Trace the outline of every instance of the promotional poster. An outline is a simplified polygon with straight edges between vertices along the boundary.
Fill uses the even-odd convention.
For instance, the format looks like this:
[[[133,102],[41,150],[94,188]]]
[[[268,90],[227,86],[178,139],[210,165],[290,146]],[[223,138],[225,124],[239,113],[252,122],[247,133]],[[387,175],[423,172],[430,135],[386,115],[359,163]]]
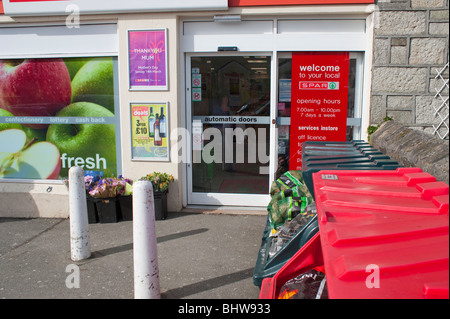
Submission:
[[[168,108],[167,103],[132,103],[131,106],[132,154],[132,159],[151,160],[164,161],[169,159],[169,143]]]
[[[129,73],[130,89],[135,90],[166,90],[168,86],[167,59],[167,47],[166,28],[159,30],[137,31],[129,31],[128,35],[129,47]]]
[[[64,179],[68,177],[68,169],[73,166],[79,166],[103,176],[117,175],[116,150],[116,123],[114,97],[114,66],[112,57],[79,57],[81,58],[0,60],[0,178],[35,179]]]

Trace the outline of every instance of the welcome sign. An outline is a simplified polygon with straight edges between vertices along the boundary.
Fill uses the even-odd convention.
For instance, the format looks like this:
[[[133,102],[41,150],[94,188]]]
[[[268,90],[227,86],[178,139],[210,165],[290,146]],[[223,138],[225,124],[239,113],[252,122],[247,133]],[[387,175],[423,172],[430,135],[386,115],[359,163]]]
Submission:
[[[346,141],[346,135],[349,70],[349,52],[293,52],[292,57],[291,118],[290,139],[290,170],[302,170],[301,158],[302,146],[303,141]]]

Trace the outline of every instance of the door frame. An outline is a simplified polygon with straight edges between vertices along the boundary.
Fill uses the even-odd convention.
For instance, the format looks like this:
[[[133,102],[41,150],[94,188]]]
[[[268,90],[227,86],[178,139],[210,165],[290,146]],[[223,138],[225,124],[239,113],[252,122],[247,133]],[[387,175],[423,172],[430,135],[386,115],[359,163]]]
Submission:
[[[188,151],[187,161],[184,165],[186,177],[186,205],[228,206],[266,207],[270,199],[269,193],[271,182],[274,178],[276,169],[277,152],[276,137],[276,86],[277,71],[276,60],[273,56],[274,52],[226,52],[192,53],[186,53],[184,59],[184,63],[185,81],[184,85],[185,89],[185,108],[186,129],[188,133],[188,138],[192,139],[192,100],[191,96],[192,92],[191,83],[192,85],[191,72],[191,57],[198,57],[243,56],[266,56],[271,58],[270,86],[271,90],[270,97],[270,113],[269,132],[270,136],[269,155],[269,165],[267,190],[267,194],[249,194],[227,193],[203,193],[193,192],[192,165],[192,145],[187,145],[185,149]]]
[[[347,125],[358,127],[354,132],[354,139],[367,139],[367,133],[364,128],[368,126],[370,114],[370,96],[374,25],[373,18],[373,12],[364,7],[356,12],[349,13],[336,13],[334,8],[329,9],[333,12],[329,17],[305,15],[299,12],[293,12],[291,16],[279,16],[272,18],[265,16],[246,16],[238,24],[217,23],[209,16],[184,18],[179,25],[180,39],[180,64],[178,86],[186,90],[186,83],[190,83],[191,78],[190,72],[186,72],[186,62],[190,56],[216,56],[224,53],[217,50],[221,46],[228,45],[238,49],[238,54],[259,55],[268,55],[272,56],[271,73],[271,105],[277,105],[278,79],[278,57],[286,52],[303,51],[337,51],[348,51],[357,58],[357,86],[355,94],[355,118],[349,119]],[[181,126],[185,129],[190,128],[191,122],[187,121],[187,102],[191,96],[180,90],[180,94],[181,108],[180,106]],[[188,184],[187,163],[183,163],[181,167],[182,181],[182,201],[183,207],[188,207]],[[270,149],[270,178],[275,178],[277,150],[278,146],[276,142],[272,142]],[[271,123],[270,141],[277,141],[276,118],[276,107],[271,107]],[[321,32],[315,32],[309,28],[302,28],[296,27],[295,23],[306,24],[320,22],[320,26],[326,26]],[[271,21],[272,31],[252,25],[264,21]],[[339,32],[335,27],[335,22],[347,27],[347,32]],[[293,23],[294,29],[280,30],[280,27],[285,27]],[[186,142],[183,149],[190,149],[190,142]],[[271,200],[269,196],[264,206]],[[241,202],[232,204],[242,206]],[[229,32],[234,29],[237,33]],[[230,55],[228,50],[225,54]]]

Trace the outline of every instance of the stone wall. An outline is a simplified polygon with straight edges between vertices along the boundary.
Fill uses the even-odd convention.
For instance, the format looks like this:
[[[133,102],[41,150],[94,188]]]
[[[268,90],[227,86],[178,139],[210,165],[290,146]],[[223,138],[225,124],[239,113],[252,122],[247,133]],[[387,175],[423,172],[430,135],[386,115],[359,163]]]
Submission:
[[[441,79],[436,79],[437,71],[443,69],[448,62],[449,50],[449,0],[377,0],[376,24],[374,31],[374,47],[371,110],[371,125],[379,125],[387,115],[397,122],[430,134],[434,132],[433,125],[439,124],[439,118],[435,114],[433,106],[438,107],[442,101],[436,94],[435,87],[442,87]],[[448,85],[441,93],[448,97]],[[443,76],[448,80],[448,66]]]
[[[380,126],[376,132],[371,135],[370,142],[374,147],[398,162],[403,166],[408,167],[418,167],[432,175],[438,180],[449,184],[449,141],[432,138],[429,134],[416,130],[407,127],[394,121],[387,121]]]

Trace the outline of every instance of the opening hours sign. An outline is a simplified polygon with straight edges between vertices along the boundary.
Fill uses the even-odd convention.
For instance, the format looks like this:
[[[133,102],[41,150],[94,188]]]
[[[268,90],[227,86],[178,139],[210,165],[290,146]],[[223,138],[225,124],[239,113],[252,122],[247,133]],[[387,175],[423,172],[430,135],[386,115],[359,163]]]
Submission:
[[[349,52],[293,52],[292,57],[291,120],[290,135],[290,170],[302,170],[301,154],[302,150],[302,143],[306,141],[346,141],[346,135],[349,71]]]

